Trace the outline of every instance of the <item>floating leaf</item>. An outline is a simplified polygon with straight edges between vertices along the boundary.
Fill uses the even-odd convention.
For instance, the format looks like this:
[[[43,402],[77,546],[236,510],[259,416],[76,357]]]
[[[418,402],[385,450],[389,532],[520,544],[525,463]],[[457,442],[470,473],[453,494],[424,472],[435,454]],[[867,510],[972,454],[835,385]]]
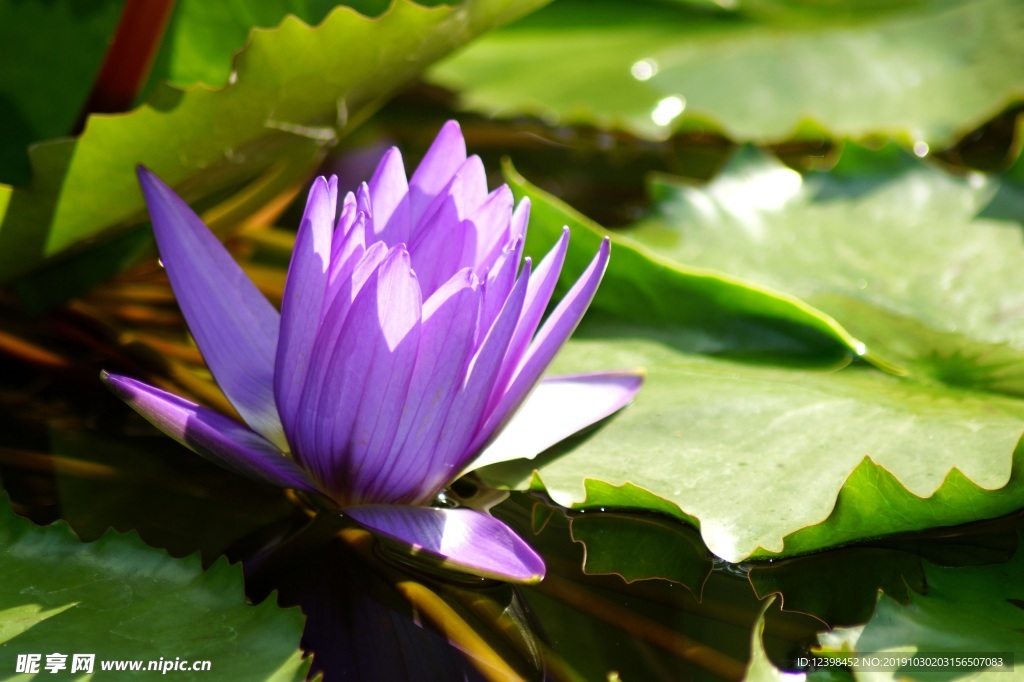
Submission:
[[[813,11],[812,3],[751,2],[752,16],[688,9],[679,4],[617,0],[560,0],[547,9],[490,36],[432,70],[430,79],[459,93],[465,107],[504,117],[531,113],[547,120],[622,128],[639,135],[660,139],[675,131],[702,133],[715,130],[739,141],[776,142],[794,137],[820,136],[822,129],[837,137],[891,136],[943,146],[987,120],[1024,92],[1022,71],[1005,66],[1024,58],[1024,8],[1014,0],[978,0],[963,3],[927,2],[902,3],[897,11],[883,11],[873,2],[866,11]],[[786,21],[764,21],[773,15]]]
[[[304,621],[298,610],[282,610],[269,600],[258,606],[246,605],[241,568],[222,560],[203,573],[198,556],[174,560],[165,553],[145,546],[137,537],[109,533],[93,543],[81,544],[63,523],[41,528],[14,515],[5,500],[0,509],[0,562],[6,587],[0,600],[0,662],[7,674],[14,671],[18,654],[46,654],[54,653],[70,654],[95,654],[95,673],[102,675],[101,662],[123,660],[156,661],[211,661],[210,672],[223,679],[253,679],[254,670],[265,679],[303,679],[308,666],[298,646]],[[179,679],[200,679],[209,673],[174,672]]]
[[[533,464],[539,468],[537,479],[557,503],[571,508],[652,509],[686,520],[696,519],[709,550],[732,562],[756,555],[801,553],[865,538],[995,517],[1017,509],[1024,490],[1024,464],[1014,452],[1024,430],[1024,402],[890,376],[866,366],[852,366],[838,372],[819,368],[789,368],[721,361],[690,355],[647,336],[611,337],[599,325],[588,325],[563,350],[552,371],[581,371],[599,366],[646,366],[649,376],[635,403],[561,457],[543,456],[535,461],[479,473],[492,484],[524,487],[530,484]]]
[[[925,575],[925,560],[940,566],[966,566],[1005,563],[1018,551],[1017,516],[958,531],[942,530],[911,536],[903,536],[872,543],[755,565],[750,568],[748,577],[757,595],[780,594],[783,610],[806,613],[822,620],[831,628],[864,624],[871,618],[880,591],[901,604],[909,604],[909,591],[927,595],[928,587]]]
[[[1023,480],[1018,445],[1024,425],[1024,403],[989,392],[1019,393],[1017,364],[987,363],[982,348],[1011,359],[1021,353],[1008,343],[1024,328],[1024,318],[1009,315],[1024,286],[1006,286],[1020,279],[1020,224],[1006,218],[1021,200],[1012,186],[982,177],[955,180],[902,155],[853,150],[834,175],[803,176],[753,151],[742,154],[707,188],[661,185],[659,214],[616,239],[612,264],[595,308],[613,323],[592,320],[564,352],[556,371],[583,371],[601,366],[647,366],[650,376],[636,403],[589,439],[566,444],[541,461],[538,481],[565,506],[647,509],[697,522],[710,550],[732,561],[769,553],[801,553],[856,540],[998,516],[1017,509]],[[724,334],[722,321],[754,316],[737,305],[741,293],[790,304],[788,317],[857,349],[859,342],[837,320],[857,330],[874,329],[867,358],[906,377],[901,380],[858,364],[836,373],[835,366],[767,366],[766,325],[749,324],[743,333]],[[602,232],[519,181],[515,188],[535,199],[534,234],[571,222],[576,243],[596,240]],[[705,295],[685,297],[680,286],[699,272],[692,262],[759,280],[763,288],[726,275],[708,282]],[[482,474],[496,485],[529,486],[532,468],[513,464]],[[724,354],[754,347],[764,343],[756,364],[732,364],[686,354],[694,351]],[[856,316],[826,305],[846,293],[860,305]],[[945,318],[959,321],[964,336],[931,328]],[[912,201],[928,215],[927,226],[913,216],[899,222]],[[922,330],[918,337],[899,335],[910,324]],[[877,270],[865,295],[859,280]],[[912,344],[921,337],[932,356]],[[805,297],[823,309],[813,308],[789,293]]]

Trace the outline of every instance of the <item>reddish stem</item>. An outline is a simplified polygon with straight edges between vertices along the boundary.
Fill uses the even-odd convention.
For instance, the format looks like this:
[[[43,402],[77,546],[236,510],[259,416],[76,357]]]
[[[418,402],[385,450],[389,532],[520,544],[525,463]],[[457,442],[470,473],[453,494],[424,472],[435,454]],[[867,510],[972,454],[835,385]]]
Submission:
[[[88,115],[94,113],[113,113],[125,111],[131,107],[149,75],[175,4],[175,0],[126,0],[120,20],[89,98],[76,127],[76,132],[80,131]]]

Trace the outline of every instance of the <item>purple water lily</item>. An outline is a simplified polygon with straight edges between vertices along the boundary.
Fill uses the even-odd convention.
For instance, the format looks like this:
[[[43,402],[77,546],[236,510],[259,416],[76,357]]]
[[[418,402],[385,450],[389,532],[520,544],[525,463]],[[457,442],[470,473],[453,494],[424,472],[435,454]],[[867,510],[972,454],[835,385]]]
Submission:
[[[530,203],[525,199],[516,207],[507,185],[488,193],[481,159],[468,156],[458,124],[446,123],[409,181],[398,149],[387,151],[371,179],[338,203],[337,178],[314,180],[296,240],[279,315],[195,213],[155,175],[140,166],[139,175],[162,259],[185,319],[215,379],[245,424],[136,380],[104,373],[104,379],[115,393],[164,432],[215,463],[261,481],[322,495],[362,526],[441,559],[454,568],[478,575],[527,582],[543,578],[544,562],[515,532],[490,515],[467,508],[444,509],[428,506],[447,485],[471,468],[507,459],[531,456],[627,404],[643,379],[630,371],[541,379],[541,374],[576,326],[597,289],[610,255],[607,240],[576,284],[540,326],[560,272],[568,244],[568,229],[536,268],[521,256]]]

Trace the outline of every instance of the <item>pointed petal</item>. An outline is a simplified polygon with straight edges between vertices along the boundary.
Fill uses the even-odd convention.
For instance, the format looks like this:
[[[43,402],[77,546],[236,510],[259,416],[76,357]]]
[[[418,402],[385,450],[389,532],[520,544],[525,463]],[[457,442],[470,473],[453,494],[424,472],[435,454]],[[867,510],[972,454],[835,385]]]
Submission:
[[[318,492],[303,470],[282,454],[278,448],[243,425],[218,413],[134,379],[103,372],[100,377],[114,393],[163,432],[207,459],[223,467],[248,477],[282,487],[295,488],[313,492]]]
[[[466,145],[458,123],[453,120],[447,122],[442,128],[414,173],[409,183],[410,213],[411,224],[416,225],[423,216],[427,208],[446,185],[466,159]]]
[[[490,270],[483,284],[480,334],[485,334],[496,318],[514,286],[522,257],[523,244],[522,240],[516,240],[509,244]],[[527,291],[527,301],[529,297],[529,291]]]
[[[521,360],[528,348],[543,315],[547,308],[561,272],[567,250],[569,239],[569,230],[566,226],[557,244],[545,256],[533,272],[520,319],[507,352],[501,375],[496,383],[490,406],[493,408],[504,394],[513,378]]]
[[[331,323],[325,327],[314,351],[314,363],[300,412],[299,459],[339,502],[362,498],[381,472],[381,458],[390,450],[406,398],[418,347],[421,310],[420,292],[403,246],[390,251],[356,296],[341,325]]]
[[[507,185],[502,185],[489,195],[467,218],[477,235],[473,264],[479,273],[484,268],[489,268],[499,256],[509,241],[509,229],[514,199],[511,191]]]
[[[284,450],[287,446],[273,395],[274,367],[278,338],[279,314],[249,279],[223,246],[185,202],[149,170],[139,165],[138,176],[150,213],[161,257],[181,310],[206,362],[222,390],[249,426]]]
[[[611,242],[607,238],[602,241],[599,251],[583,274],[558,305],[540,329],[519,365],[506,392],[478,432],[471,448],[474,452],[492,437],[521,405],[557,352],[575,329],[588,307],[596,292],[608,263]]]
[[[521,583],[535,583],[541,581],[546,570],[543,561],[513,530],[497,519],[486,514],[469,509],[448,509],[395,505],[368,505],[344,509],[345,513],[367,529],[379,533],[410,547],[414,553],[422,552],[434,558],[441,559],[445,567],[483,577]]]
[[[274,390],[278,410],[290,442],[294,440],[294,414],[298,410],[309,367],[309,357],[319,328],[327,287],[336,207],[337,187],[336,177],[329,182],[322,177],[315,180],[311,189],[302,221],[299,228],[282,300],[280,334],[275,372]]]
[[[429,455],[422,484],[422,488],[428,499],[455,478],[457,474],[477,450],[469,448],[485,417],[486,402],[501,367],[508,344],[520,315],[530,277],[530,265],[527,259],[522,273],[500,313],[472,359],[467,379],[455,399],[447,415],[436,447]]]
[[[462,179],[457,197],[460,210],[460,217],[464,219],[470,216],[484,201],[488,197],[486,171],[482,161],[478,156],[474,155],[467,158],[457,172]]]
[[[527,229],[531,206],[530,199],[524,197],[516,207],[513,213],[510,224],[510,239],[514,239],[520,237],[525,238]]]
[[[471,354],[475,348],[474,339],[479,307],[479,285],[471,269],[465,268],[444,285],[424,304],[421,337],[411,384],[397,435],[382,468],[388,471],[387,479],[382,478],[370,492],[371,499],[386,499],[385,495],[396,495],[409,501],[417,501],[426,496],[421,492],[445,419],[463,383]]]
[[[429,297],[440,286],[465,265],[469,265],[463,255],[475,248],[476,233],[468,222],[460,221],[457,202],[454,196],[448,196],[425,222],[410,244],[413,267],[418,277],[425,296]]]
[[[392,147],[383,156],[368,186],[372,209],[374,231],[378,238],[384,241],[390,246],[408,242],[410,234],[409,207],[407,194],[409,190],[401,154],[397,148]]]
[[[645,373],[641,371],[629,372],[609,372],[548,378],[541,382],[517,412],[494,439],[462,473],[468,472],[491,464],[522,458],[531,459],[562,440],[621,409],[631,401],[644,381]]]

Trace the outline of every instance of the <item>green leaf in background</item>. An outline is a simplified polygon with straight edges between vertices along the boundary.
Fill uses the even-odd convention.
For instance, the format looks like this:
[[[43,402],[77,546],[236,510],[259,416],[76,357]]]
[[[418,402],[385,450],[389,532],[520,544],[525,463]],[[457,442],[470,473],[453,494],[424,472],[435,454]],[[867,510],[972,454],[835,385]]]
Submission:
[[[163,552],[145,546],[134,536],[110,533],[93,543],[81,544],[63,523],[41,528],[13,514],[7,501],[0,502],[0,563],[5,587],[0,602],[0,665],[5,677],[15,671],[17,654],[40,654],[61,653],[95,653],[95,673],[102,678],[101,660],[209,660],[211,671],[194,673],[175,671],[176,679],[201,679],[212,674],[219,679],[255,679],[254,670],[265,680],[303,680],[308,666],[299,647],[304,619],[298,609],[280,610],[270,599],[255,607],[245,603],[242,570],[222,560],[203,573],[198,556],[174,560]]]
[[[0,44],[3,56],[0,76],[0,181],[16,185],[26,185],[31,177],[26,149],[30,143],[69,134],[86,101],[117,23],[123,0],[51,0],[47,2],[30,2],[15,0],[0,0]]]
[[[1024,552],[1019,550],[1011,562],[981,567],[945,568],[926,565],[927,594],[912,593],[906,605],[882,595],[872,619],[863,627],[832,632],[821,636],[822,652],[877,652],[881,655],[892,652],[956,656],[976,656],[999,652],[1012,654],[1015,662],[1003,670],[1014,670],[1024,656]],[[960,670],[955,673],[944,666],[940,671],[900,670],[854,672],[853,678],[877,680],[991,679],[992,670]]]
[[[425,9],[407,0],[398,0],[384,16],[371,20],[345,7],[333,11],[320,26],[311,28],[296,18],[288,18],[275,30],[254,32],[247,48],[236,58],[234,82],[218,91],[198,86],[183,92],[166,86],[156,92],[149,104],[126,114],[91,116],[80,138],[42,144],[32,149],[33,182],[26,190],[0,186],[0,280],[8,280],[91,238],[143,221],[143,202],[133,174],[136,163],[145,163],[193,203],[258,176],[279,164],[308,168],[339,135],[371,113],[386,97],[418,74],[425,66],[489,28],[513,19],[544,1],[469,0],[457,8]]]
[[[655,215],[626,231],[629,236],[672,262],[718,270],[805,300],[867,346],[867,360],[946,383],[1020,395],[1024,388],[1024,192],[993,177],[976,174],[959,179],[910,158],[849,148],[835,171],[802,175],[763,153],[749,148],[740,151],[714,180],[702,187],[661,178],[654,185]]]
[[[773,142],[826,133],[836,137],[892,136],[905,141],[945,147],[1024,94],[1024,6],[1014,0],[902,3],[902,11],[879,11],[876,2],[866,11],[842,12],[804,11],[811,3],[753,2],[753,16],[689,9],[678,3],[625,0],[559,0],[547,9],[482,40],[430,71],[430,80],[458,92],[464,107],[500,116],[537,115],[547,121],[620,128],[658,140],[674,132],[720,132],[738,141]],[[788,21],[766,21],[755,18],[774,15]]]
[[[267,29],[279,25],[287,15],[293,15],[309,25],[319,25],[332,9],[342,4],[366,16],[378,16],[387,10],[391,0],[350,0],[344,3],[337,0],[223,0],[213,3],[202,0],[178,0],[147,84],[142,94],[142,101],[163,81],[179,89],[186,89],[200,82],[211,87],[222,87],[229,82],[234,54],[245,47],[253,28]],[[422,0],[416,4],[433,7],[443,3],[436,0]]]

